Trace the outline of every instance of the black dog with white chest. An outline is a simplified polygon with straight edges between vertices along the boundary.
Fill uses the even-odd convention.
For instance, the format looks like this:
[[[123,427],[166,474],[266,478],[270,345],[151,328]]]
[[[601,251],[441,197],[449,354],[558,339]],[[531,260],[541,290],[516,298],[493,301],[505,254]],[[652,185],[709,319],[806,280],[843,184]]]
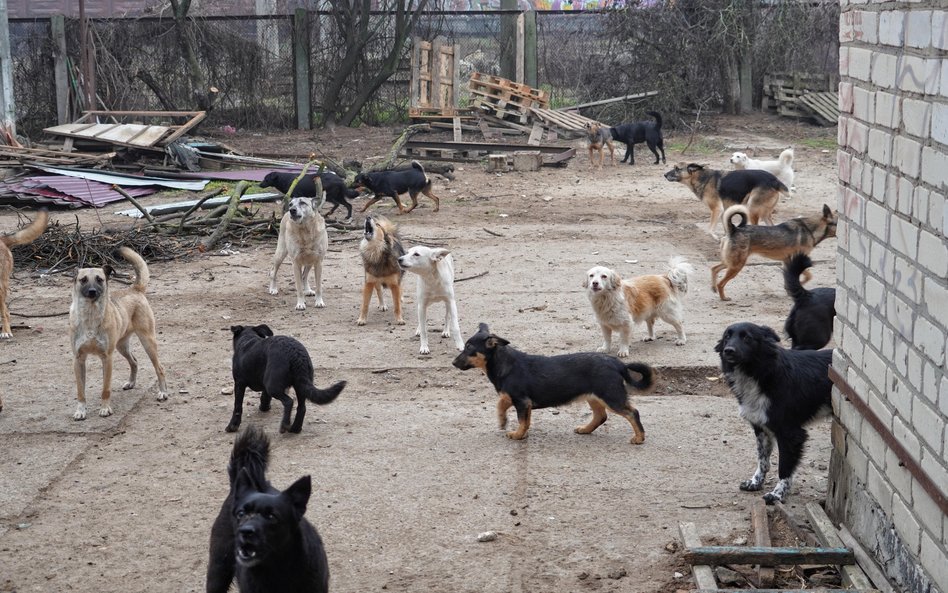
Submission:
[[[634,433],[630,443],[637,444],[644,442],[645,436],[638,411],[628,401],[627,385],[641,391],[649,390],[654,384],[654,372],[650,366],[640,363],[626,363],[613,356],[593,352],[545,356],[525,354],[509,346],[508,341],[491,333],[486,323],[480,323],[478,332],[468,339],[463,350],[453,361],[454,366],[462,370],[477,368],[484,370],[499,395],[497,414],[500,427],[505,429],[507,412],[510,407],[516,408],[519,423],[518,430],[506,433],[513,440],[524,439],[530,426],[532,410],[563,405],[585,397],[594,415],[588,424],[574,428],[577,434],[590,434],[607,420],[607,407],[630,422]]]
[[[279,432],[301,433],[305,410],[305,400],[321,405],[331,403],[346,386],[346,381],[339,381],[327,389],[317,389],[313,383],[314,367],[306,348],[297,340],[288,336],[275,336],[267,325],[247,326],[231,326],[234,350],[232,368],[235,385],[233,415],[225,431],[232,432],[237,430],[241,422],[244,395],[247,388],[262,392],[259,410],[266,411],[270,410],[271,398],[276,398],[281,401],[284,408]],[[292,386],[297,398],[297,410],[292,426],[290,420],[293,403],[292,399],[286,392]]]
[[[742,321],[728,327],[715,347],[720,356],[722,370],[732,392],[737,397],[741,416],[752,425],[756,436],[758,452],[758,467],[752,478],[741,483],[740,490],[760,491],[770,467],[770,459],[774,443],[778,446],[778,482],[772,491],[762,497],[769,504],[784,501],[791,489],[793,474],[801,459],[808,434],[803,425],[831,410],[831,383],[828,372],[834,350],[789,350],[779,346],[779,336],[770,328]]]
[[[211,529],[206,593],[227,593],[235,576],[241,593],[324,593],[328,592],[329,568],[323,543],[317,531],[304,516],[312,488],[310,476],[303,476],[284,491],[279,491],[268,482],[265,474],[269,456],[269,439],[260,428],[249,427],[235,439],[228,469],[231,488]]]
[[[659,151],[661,151],[661,162],[666,163],[662,130],[663,118],[658,112],[650,111],[646,113],[654,118],[656,122],[642,121],[623,124],[610,128],[612,139],[626,144],[626,154],[622,160],[623,164],[627,160],[634,166],[634,144],[645,142],[655,157],[655,164],[659,164]]]
[[[315,175],[308,174],[299,181],[293,191],[291,198],[300,197],[309,197],[318,198],[314,178],[319,177],[323,189],[326,195],[326,201],[331,202],[333,206],[326,216],[331,216],[340,205],[347,209],[347,220],[352,218],[352,207],[347,200],[358,196],[359,192],[346,186],[345,180],[331,171],[326,171]],[[293,181],[298,177],[298,173],[269,172],[259,185],[263,188],[273,187],[284,194],[288,192]]]
[[[815,350],[825,347],[832,338],[835,313],[835,304],[836,288],[822,287],[809,290],[800,283],[800,275],[812,266],[811,258],[802,252],[792,257],[784,266],[784,278],[785,290],[794,302],[785,323],[784,329],[791,341],[791,347],[795,350]]]

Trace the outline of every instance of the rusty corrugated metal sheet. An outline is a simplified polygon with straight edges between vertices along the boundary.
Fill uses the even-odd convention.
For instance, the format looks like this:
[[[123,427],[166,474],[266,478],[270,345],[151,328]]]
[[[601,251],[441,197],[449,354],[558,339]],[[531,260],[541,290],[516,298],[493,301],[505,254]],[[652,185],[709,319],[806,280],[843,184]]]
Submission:
[[[62,199],[73,198],[87,205],[101,207],[109,203],[126,199],[108,184],[76,178],[60,176],[35,176],[24,179],[11,189],[16,192],[53,197],[48,191],[37,191],[45,189],[53,190],[62,196],[55,196]],[[155,189],[138,187],[123,188],[130,196],[137,197],[154,193]]]

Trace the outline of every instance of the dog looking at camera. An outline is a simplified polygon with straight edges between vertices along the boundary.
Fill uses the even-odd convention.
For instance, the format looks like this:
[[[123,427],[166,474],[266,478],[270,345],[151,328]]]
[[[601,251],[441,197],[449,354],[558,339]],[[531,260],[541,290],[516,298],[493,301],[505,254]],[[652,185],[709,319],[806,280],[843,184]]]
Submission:
[[[322,264],[328,249],[328,236],[324,219],[318,212],[321,202],[317,204],[313,198],[294,198],[290,200],[288,209],[281,220],[277,245],[270,273],[269,294],[274,295],[278,294],[277,279],[279,268],[288,254],[291,259],[295,282],[297,300],[295,310],[306,310],[305,296],[315,296],[314,307],[321,308],[325,306],[322,294]],[[314,291],[309,282],[309,270],[313,270]]]
[[[401,283],[404,271],[399,265],[399,259],[405,252],[395,224],[380,216],[370,216],[365,219],[364,234],[359,247],[365,273],[360,314],[356,325],[365,325],[367,314],[373,290],[377,295],[379,303],[378,307],[382,312],[387,310],[383,295],[383,287],[390,288],[394,308],[395,324],[405,325],[402,315]]]
[[[443,248],[431,248],[424,246],[416,246],[397,259],[401,268],[417,275],[417,299],[418,326],[415,333],[420,337],[420,354],[430,354],[426,328],[428,306],[435,302],[444,302],[446,311],[442,337],[453,337],[456,350],[462,350],[464,342],[460,332],[456,300],[454,290],[454,266],[453,259],[449,251]]]
[[[609,128],[598,122],[587,122],[584,127],[588,144],[590,168],[596,167],[596,163],[593,157],[594,152],[598,152],[599,157],[598,162],[598,169],[602,170],[604,159],[604,148],[608,148],[610,153],[611,164],[616,167],[615,154],[615,149]]]
[[[791,490],[794,473],[799,464],[808,435],[804,424],[831,411],[831,382],[828,372],[834,350],[788,350],[779,346],[779,337],[771,328],[745,322],[729,325],[714,348],[720,357],[722,371],[739,404],[740,414],[753,428],[757,440],[758,465],[753,477],[739,484],[742,491],[760,491],[770,468],[770,458],[775,442],[778,450],[778,481],[773,490],[763,497],[767,504],[784,501]]]
[[[235,579],[241,593],[328,593],[329,567],[323,543],[317,531],[305,516],[312,489],[311,476],[302,476],[283,492],[273,487],[266,478],[270,449],[269,439],[261,429],[249,426],[235,440],[228,467],[230,490],[211,528],[206,593],[226,593]]]
[[[677,256],[670,259],[668,273],[661,275],[642,275],[623,281],[615,271],[602,266],[596,266],[587,271],[583,284],[602,332],[603,344],[598,350],[605,353],[611,350],[612,334],[617,331],[621,339],[617,355],[622,358],[628,356],[631,343],[633,325],[645,321],[648,333],[643,341],[655,340],[654,325],[656,319],[661,319],[674,327],[677,333],[675,345],[685,345],[686,337],[683,327],[683,299],[688,289],[688,276],[694,272],[694,267],[683,257]]]
[[[7,301],[14,262],[10,247],[29,244],[38,238],[46,230],[48,223],[48,212],[44,208],[37,213],[33,221],[26,227],[11,235],[0,237],[0,340],[12,338],[12,331],[10,323],[10,316]]]
[[[772,174],[786,186],[788,190],[792,188],[795,174],[793,168],[794,152],[792,148],[788,148],[780,153],[778,159],[768,160],[754,159],[742,152],[735,152],[729,159],[737,170],[763,170]]]
[[[145,294],[150,276],[148,268],[143,258],[128,247],[121,247],[117,253],[135,267],[136,277],[132,287],[112,292],[109,281],[115,271],[109,264],[99,268],[80,268],[74,278],[69,319],[78,401],[73,418],[80,421],[86,418],[85,390],[86,380],[86,359],[90,353],[102,359],[103,380],[99,416],[106,417],[113,413],[110,403],[114,353],[116,349],[130,364],[130,377],[121,389],[126,390],[135,388],[138,369],[137,360],[130,350],[131,335],[137,335],[156,372],[158,383],[158,402],[168,398],[164,369],[159,360],[155,327],[155,318]]]

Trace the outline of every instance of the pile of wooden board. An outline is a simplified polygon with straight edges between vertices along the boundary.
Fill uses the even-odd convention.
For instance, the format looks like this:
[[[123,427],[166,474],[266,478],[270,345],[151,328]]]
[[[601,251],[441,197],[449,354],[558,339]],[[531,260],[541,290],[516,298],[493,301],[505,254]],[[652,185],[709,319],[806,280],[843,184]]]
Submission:
[[[814,120],[819,124],[825,126],[837,125],[839,115],[838,98],[835,79],[829,74],[824,75],[800,73],[777,73],[764,76],[763,93],[763,108],[783,116]]]
[[[469,87],[472,97],[472,104],[479,113],[486,116],[490,119],[526,125],[531,117],[531,107],[545,108],[549,107],[549,97],[547,92],[497,76],[482,73],[474,72],[469,82]]]

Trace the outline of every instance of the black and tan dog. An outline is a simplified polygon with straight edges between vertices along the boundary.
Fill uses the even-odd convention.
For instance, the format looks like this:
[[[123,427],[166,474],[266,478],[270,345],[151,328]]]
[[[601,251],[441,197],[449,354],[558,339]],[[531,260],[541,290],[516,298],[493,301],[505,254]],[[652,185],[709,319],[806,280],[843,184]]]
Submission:
[[[267,325],[249,326],[231,326],[233,347],[232,371],[235,384],[234,391],[234,407],[231,419],[225,430],[230,433],[236,431],[241,423],[244,397],[247,388],[261,392],[260,411],[269,411],[272,397],[278,399],[283,405],[283,413],[279,431],[297,433],[301,432],[306,410],[305,401],[309,401],[319,405],[331,404],[347,384],[341,380],[325,390],[317,388],[313,385],[314,369],[311,357],[305,347],[297,340],[288,336],[275,336]],[[293,404],[292,399],[287,392],[291,386],[297,397],[297,410],[292,425],[290,419]]]
[[[787,262],[795,253],[809,254],[824,239],[836,236],[837,215],[825,204],[821,214],[792,219],[774,226],[748,225],[748,210],[745,206],[737,205],[729,208],[724,212],[725,235],[721,241],[721,262],[711,268],[712,290],[717,292],[721,300],[731,300],[724,295],[724,286],[741,271],[750,255],[756,254],[775,260]],[[723,269],[728,269],[720,281],[717,280],[718,275]],[[740,217],[740,222],[734,226],[732,219],[735,215]],[[807,270],[804,275],[808,282],[810,276]]]
[[[593,157],[594,152],[598,152],[599,157],[598,164],[598,168],[602,170],[604,159],[604,148],[608,148],[612,165],[616,166],[614,145],[612,141],[612,136],[608,128],[598,122],[589,122],[584,126],[588,143],[588,147],[590,164],[590,169],[597,165]]]
[[[413,211],[418,205],[418,194],[422,193],[432,199],[435,203],[434,213],[440,210],[440,199],[432,192],[432,181],[426,173],[422,165],[417,161],[411,161],[410,167],[403,169],[361,173],[356,176],[354,183],[355,189],[367,189],[373,193],[374,197],[369,200],[360,212],[364,212],[372,205],[387,196],[395,200],[400,215]],[[405,210],[398,196],[408,192],[412,202],[411,208]]]
[[[352,219],[352,207],[346,199],[358,197],[358,191],[347,187],[343,178],[330,171],[321,173],[305,175],[297,184],[289,198],[305,197],[310,198],[317,198],[321,207],[323,196],[317,194],[315,178],[319,177],[326,200],[334,205],[326,215],[331,216],[340,205],[347,209],[347,221]],[[273,187],[286,195],[293,182],[299,175],[299,173],[269,172],[259,184],[262,188]]]
[[[230,490],[211,529],[206,587],[206,593],[227,593],[236,577],[239,590],[244,593],[327,593],[329,580],[329,567],[322,540],[314,527],[304,516],[312,490],[311,476],[307,475],[300,478],[285,490],[281,491],[273,487],[266,478],[270,449],[269,438],[258,428],[249,427],[236,438],[228,467]]]
[[[137,335],[156,372],[158,383],[158,402],[167,399],[167,388],[164,370],[158,358],[155,317],[145,294],[150,275],[144,259],[128,247],[122,247],[117,252],[136,269],[136,279],[130,288],[116,291],[111,291],[109,280],[115,270],[110,266],[79,269],[73,283],[72,300],[70,308],[70,328],[78,402],[73,418],[80,421],[86,418],[85,392],[86,376],[86,359],[90,353],[102,358],[103,380],[99,415],[105,417],[113,413],[110,403],[114,353],[116,349],[130,364],[130,379],[122,386],[123,390],[135,388],[138,366],[137,360],[130,350],[130,338]]]
[[[14,262],[10,247],[29,244],[40,236],[45,230],[48,224],[48,212],[43,208],[37,214],[33,221],[26,227],[11,235],[0,237],[0,325],[0,340],[12,338],[12,332],[10,322],[10,317],[7,302],[10,287],[10,283]],[[0,409],[2,409],[2,403],[0,403]]]
[[[517,430],[506,433],[509,438],[519,440],[524,439],[530,426],[532,410],[563,405],[585,396],[593,414],[588,424],[574,428],[577,434],[590,434],[607,420],[607,408],[628,420],[634,433],[630,443],[639,444],[644,443],[645,435],[638,411],[629,403],[626,385],[642,391],[650,390],[654,383],[653,368],[641,363],[625,363],[614,357],[600,353],[579,353],[550,356],[529,355],[510,347],[507,340],[491,333],[486,323],[480,323],[478,332],[468,339],[463,350],[453,361],[454,366],[462,370],[478,368],[485,372],[500,396],[496,410],[501,430],[506,426],[506,413],[511,406],[516,409],[519,425]],[[633,378],[632,373],[640,375],[639,379]]]
[[[757,224],[762,219],[774,225],[772,217],[781,195],[785,194],[789,196],[789,189],[770,172],[759,170],[738,170],[729,172],[710,169],[696,163],[680,163],[664,175],[667,180],[684,184],[692,190],[695,195],[707,205],[711,212],[708,232],[713,235],[719,216],[724,209],[734,205],[745,204],[748,208],[751,224]]]
[[[405,324],[402,314],[401,282],[405,272],[400,266],[398,260],[405,252],[395,224],[380,216],[370,216],[365,219],[364,228],[364,235],[359,247],[365,273],[365,277],[362,292],[362,303],[357,325],[365,325],[367,314],[373,291],[377,294],[379,303],[378,307],[382,312],[387,310],[383,294],[383,288],[390,288],[392,298],[396,324],[401,325]]]
[[[626,144],[626,153],[622,161],[623,163],[629,160],[631,165],[634,165],[634,145],[638,143],[645,143],[656,158],[654,164],[659,164],[659,151],[661,151],[660,162],[665,163],[665,157],[662,130],[663,121],[661,115],[653,110],[646,113],[654,118],[656,122],[642,121],[623,124],[608,129],[613,140]]]

